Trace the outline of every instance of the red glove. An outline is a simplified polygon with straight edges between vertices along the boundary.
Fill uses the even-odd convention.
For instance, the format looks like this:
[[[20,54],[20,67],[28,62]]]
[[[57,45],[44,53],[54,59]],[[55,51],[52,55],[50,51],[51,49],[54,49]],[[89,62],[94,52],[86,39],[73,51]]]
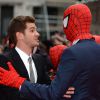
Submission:
[[[6,70],[2,68],[0,68],[0,84],[1,84],[11,87],[18,88],[19,90],[19,88],[26,79],[19,76],[19,75],[16,71],[11,63],[12,62],[8,62],[7,64],[9,68],[9,70]]]

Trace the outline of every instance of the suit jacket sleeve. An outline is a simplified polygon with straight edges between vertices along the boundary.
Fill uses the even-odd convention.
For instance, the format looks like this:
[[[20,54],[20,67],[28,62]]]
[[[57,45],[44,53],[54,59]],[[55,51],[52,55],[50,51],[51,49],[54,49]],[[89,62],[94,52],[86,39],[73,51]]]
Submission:
[[[77,70],[76,66],[78,66],[76,57],[75,56],[71,51],[72,50],[66,49],[63,54],[61,58],[61,59],[60,63],[58,67],[58,71],[56,75],[56,78],[52,81],[50,85],[47,85],[43,84],[45,85],[37,84],[33,83],[33,84],[27,81],[24,82],[22,86],[20,91],[21,95],[25,97],[32,98],[34,99],[34,96],[38,96],[37,97],[42,99],[45,100],[57,100],[61,99],[64,94],[69,86],[70,86],[77,73],[77,71],[75,70]]]

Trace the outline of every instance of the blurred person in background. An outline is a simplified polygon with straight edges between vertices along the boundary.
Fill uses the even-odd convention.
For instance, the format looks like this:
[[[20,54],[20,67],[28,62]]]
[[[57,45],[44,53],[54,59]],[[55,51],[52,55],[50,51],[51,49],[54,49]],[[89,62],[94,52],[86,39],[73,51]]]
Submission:
[[[51,41],[53,45],[53,46],[58,45],[67,45],[67,41],[64,37],[60,32],[55,31],[55,33],[54,31],[51,35]]]
[[[4,50],[3,51],[5,54],[10,50],[9,45],[9,41],[7,36],[5,36],[2,41],[2,45],[4,46]]]
[[[66,50],[67,48],[67,46],[63,45],[58,45],[51,47],[49,51],[49,53],[50,59],[54,67],[54,70],[57,70],[58,65],[60,61],[60,58],[65,48]]]
[[[4,50],[3,44],[2,46],[0,43],[0,54],[2,54]]]
[[[67,49],[67,46],[63,45],[58,45],[51,47],[49,51],[49,53],[50,59],[53,65],[53,67],[50,71],[49,73],[51,81],[52,80],[55,78],[58,66],[58,65],[60,62],[61,57],[64,50],[65,49]]]
[[[97,44],[100,44],[100,35],[93,35],[94,38]]]

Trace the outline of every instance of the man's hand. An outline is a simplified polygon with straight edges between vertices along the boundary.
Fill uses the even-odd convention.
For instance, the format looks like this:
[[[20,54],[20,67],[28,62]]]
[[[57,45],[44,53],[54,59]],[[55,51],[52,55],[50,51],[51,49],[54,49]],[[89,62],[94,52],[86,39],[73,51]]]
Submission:
[[[71,98],[75,91],[75,88],[73,87],[69,87],[67,91],[66,92],[63,97],[67,98]]]
[[[0,84],[5,85],[10,87],[14,87],[19,89],[20,85],[22,85],[22,84],[26,79],[19,76],[19,75],[16,71],[11,63],[12,62],[8,62],[7,64],[9,68],[9,70],[6,70],[0,67]]]

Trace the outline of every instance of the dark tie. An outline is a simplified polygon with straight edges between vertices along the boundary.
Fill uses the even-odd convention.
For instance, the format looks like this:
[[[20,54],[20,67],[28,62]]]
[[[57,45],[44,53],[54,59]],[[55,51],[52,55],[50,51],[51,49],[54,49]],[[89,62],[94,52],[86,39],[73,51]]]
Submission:
[[[29,65],[30,77],[30,81],[33,83],[35,83],[35,79],[34,72],[32,66],[32,58],[30,56],[28,59]]]

